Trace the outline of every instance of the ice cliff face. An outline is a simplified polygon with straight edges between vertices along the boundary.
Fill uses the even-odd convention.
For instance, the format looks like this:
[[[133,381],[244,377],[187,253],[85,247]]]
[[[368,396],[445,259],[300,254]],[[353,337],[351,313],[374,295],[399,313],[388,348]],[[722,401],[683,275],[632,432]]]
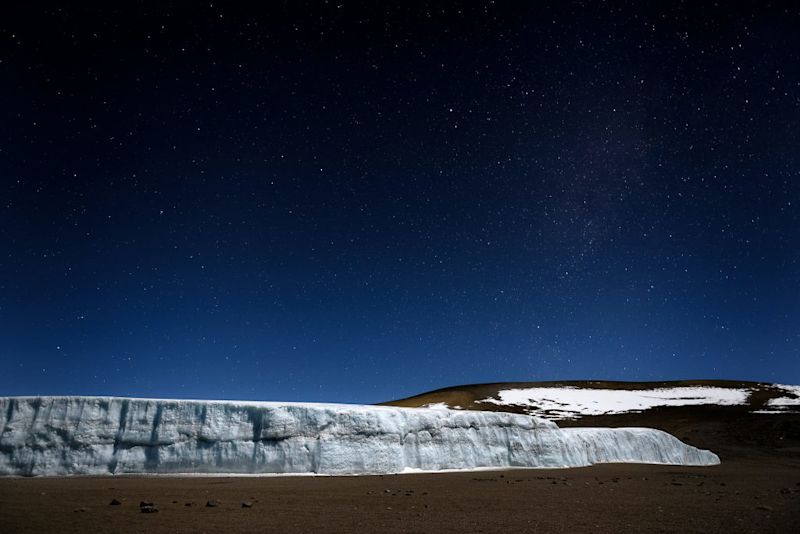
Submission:
[[[717,455],[687,445],[667,433],[651,429],[561,429],[553,423],[536,417],[504,413],[346,405],[76,397],[0,398],[0,475],[44,475],[149,473],[282,473],[337,474],[394,473],[409,470],[440,470],[491,467],[572,467],[604,462],[628,462],[707,465],[720,463]]]

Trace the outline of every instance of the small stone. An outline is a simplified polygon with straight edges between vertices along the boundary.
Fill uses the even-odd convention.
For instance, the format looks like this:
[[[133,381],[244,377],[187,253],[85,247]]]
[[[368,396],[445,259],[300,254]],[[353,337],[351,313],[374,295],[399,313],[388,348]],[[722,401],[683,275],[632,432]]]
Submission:
[[[244,501],[241,503],[241,507],[244,508],[252,508],[253,506],[253,502],[249,501]]]
[[[143,513],[154,513],[159,512],[157,508],[153,506],[142,506],[144,507],[140,507],[140,512]]]
[[[758,505],[756,508],[759,510],[771,512],[774,509],[770,506],[764,505]]]
[[[220,504],[220,502],[216,500],[208,500],[206,504],[206,507],[218,507]]]
[[[89,509],[85,507],[80,507],[82,508],[75,509],[74,512],[87,512]]]
[[[155,504],[151,501],[140,501],[139,506],[140,508],[149,507],[153,507],[154,505]]]
[[[108,504],[111,505],[115,506],[117,505],[121,505],[122,503],[122,502],[115,498]]]
[[[194,504],[191,502],[186,502],[184,506],[189,507],[190,507]]]

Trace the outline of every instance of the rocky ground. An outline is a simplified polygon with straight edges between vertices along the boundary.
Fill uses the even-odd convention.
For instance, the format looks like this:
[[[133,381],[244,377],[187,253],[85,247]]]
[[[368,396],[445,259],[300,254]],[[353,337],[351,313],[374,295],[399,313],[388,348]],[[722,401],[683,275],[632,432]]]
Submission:
[[[751,462],[740,460],[713,467],[700,468],[634,465],[608,465],[566,470],[523,470],[462,473],[347,477],[214,478],[210,477],[103,477],[0,479],[0,531],[7,533],[82,532],[461,532],[800,532],[800,462]]]

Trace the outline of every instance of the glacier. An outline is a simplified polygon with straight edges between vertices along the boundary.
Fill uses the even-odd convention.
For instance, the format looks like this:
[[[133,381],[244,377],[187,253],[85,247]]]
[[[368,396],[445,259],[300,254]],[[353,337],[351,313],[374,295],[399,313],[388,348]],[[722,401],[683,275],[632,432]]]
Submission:
[[[689,446],[666,432],[644,428],[560,428],[554,423],[534,416],[497,412],[332,404],[144,399],[110,397],[0,397],[0,475],[37,476],[135,474],[309,474],[345,475],[498,468],[556,468],[585,466],[597,463],[624,462],[693,465],[712,465],[720,463],[716,454]]]

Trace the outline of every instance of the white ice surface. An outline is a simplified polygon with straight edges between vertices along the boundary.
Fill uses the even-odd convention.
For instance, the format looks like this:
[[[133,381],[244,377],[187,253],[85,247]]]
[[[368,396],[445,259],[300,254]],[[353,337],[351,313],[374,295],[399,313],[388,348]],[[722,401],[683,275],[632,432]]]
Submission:
[[[676,406],[710,404],[723,405],[736,405],[746,403],[750,390],[742,388],[700,387],[677,387],[636,390],[580,388],[568,387],[540,387],[500,390],[496,398],[488,398],[475,402],[499,405],[514,405],[528,407],[527,413],[551,419],[570,419],[586,416],[638,412],[660,406]]]
[[[517,467],[575,467],[600,462],[631,462],[699,465],[712,465],[720,462],[715,454],[686,445],[667,433],[651,429],[560,429],[555,423],[531,416],[492,412],[323,404],[166,400],[87,397],[28,397],[0,399],[0,475],[49,475],[130,473],[355,474]]]

